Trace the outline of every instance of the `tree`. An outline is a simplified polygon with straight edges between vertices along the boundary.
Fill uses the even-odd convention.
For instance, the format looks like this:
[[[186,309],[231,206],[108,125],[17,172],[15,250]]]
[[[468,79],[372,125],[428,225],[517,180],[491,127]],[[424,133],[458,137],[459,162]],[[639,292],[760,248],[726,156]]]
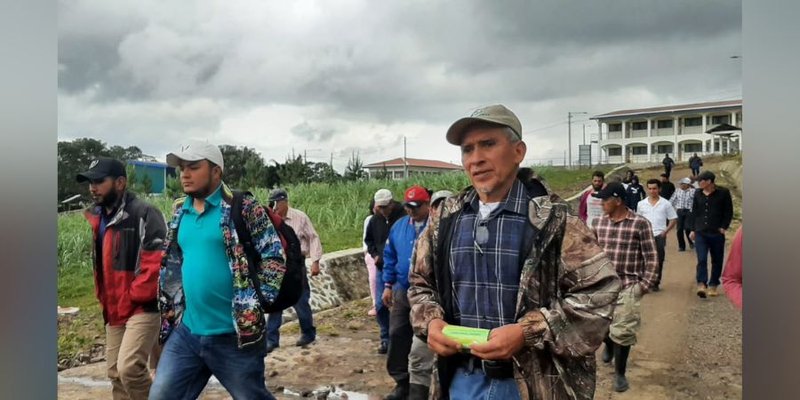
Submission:
[[[175,199],[184,195],[183,189],[180,180],[177,176],[169,176],[168,174],[165,184],[165,190],[164,195],[172,199]]]
[[[359,156],[356,152],[353,152],[349,160],[345,170],[344,176],[345,180],[352,181],[361,180],[365,178],[366,174],[363,168],[363,164]]]
[[[108,150],[108,156],[116,159],[124,161],[133,160],[138,160],[142,159],[144,155],[140,149],[136,146],[131,146],[124,148],[121,146],[113,145]]]
[[[145,174],[141,180],[141,184],[142,194],[149,194],[153,192],[153,187],[152,189],[153,184],[152,180],[149,175]]]
[[[376,173],[374,177],[374,179],[383,180],[387,180],[391,178],[391,175],[386,166],[385,163],[382,166],[381,170]]]
[[[265,165],[261,155],[252,148],[246,147],[238,147],[230,145],[221,145],[220,149],[222,153],[225,165],[224,170],[224,181],[237,188],[245,189],[264,186],[266,182],[265,169]]]
[[[312,175],[311,180],[314,182],[319,182],[334,183],[339,181],[343,177],[332,168],[330,164],[321,162],[311,164]]]
[[[278,173],[280,184],[289,184],[306,183],[310,182],[313,175],[313,172],[309,164],[304,161],[302,156],[298,155],[294,157],[288,156],[285,164],[276,164],[278,167]]]
[[[70,141],[61,141],[57,144],[58,184],[57,193],[60,211],[62,207],[60,202],[77,194],[82,196],[79,201],[86,202],[90,201],[87,184],[76,182],[76,175],[87,169],[92,161],[100,157],[110,157],[118,159],[124,163],[131,160],[137,160],[148,157],[136,146],[125,147],[114,145],[109,148],[104,142],[91,138],[80,138]]]

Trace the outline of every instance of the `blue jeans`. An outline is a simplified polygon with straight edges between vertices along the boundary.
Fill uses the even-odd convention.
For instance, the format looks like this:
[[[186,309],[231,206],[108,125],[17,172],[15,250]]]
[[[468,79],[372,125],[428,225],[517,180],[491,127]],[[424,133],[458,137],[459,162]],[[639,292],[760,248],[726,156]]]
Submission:
[[[486,377],[482,370],[477,369],[470,372],[468,367],[459,367],[456,371],[449,389],[449,394],[451,399],[501,400],[520,400],[519,390],[514,378],[502,379],[491,379]]]
[[[303,278],[303,292],[299,300],[293,307],[297,315],[301,331],[302,336],[313,341],[316,337],[316,329],[313,323],[313,314],[309,303],[310,297],[310,288],[307,277]],[[268,315],[267,328],[267,342],[275,346],[279,346],[280,333],[279,329],[282,324],[282,312],[275,312]]]
[[[722,271],[725,241],[725,235],[718,233],[713,233],[701,232],[695,231],[695,247],[698,261],[696,271],[696,280],[698,284],[705,284],[708,286],[718,286],[720,283],[720,278]],[[707,259],[710,251],[712,267],[710,280],[708,278]]]
[[[382,303],[382,296],[384,289],[383,270],[378,268],[376,279],[376,293],[377,295],[375,303],[376,313],[376,318],[380,331],[380,340],[388,342],[389,340],[390,312],[388,308]]]
[[[158,365],[156,377],[149,394],[149,400],[196,399],[204,388],[212,374],[216,377],[234,399],[275,399],[266,387],[264,358],[266,353],[264,345],[254,344],[239,350],[236,333],[206,336],[194,335],[183,324],[179,324],[172,332],[165,344]]]

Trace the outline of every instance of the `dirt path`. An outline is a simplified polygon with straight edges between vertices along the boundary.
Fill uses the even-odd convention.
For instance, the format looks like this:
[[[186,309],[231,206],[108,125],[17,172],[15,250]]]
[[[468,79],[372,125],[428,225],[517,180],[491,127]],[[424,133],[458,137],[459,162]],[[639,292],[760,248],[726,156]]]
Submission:
[[[675,237],[669,237],[667,245],[667,253],[661,292],[648,294],[643,300],[643,323],[639,341],[631,352],[628,376],[632,389],[620,395],[612,391],[613,368],[599,362],[596,399],[741,399],[741,317],[724,296],[702,300],[694,295],[694,252],[677,252]],[[288,324],[283,330],[281,347],[267,357],[267,382],[272,392],[280,399],[296,399],[303,394],[310,396],[313,390],[325,386],[342,387],[346,390],[372,395],[375,399],[391,390],[392,382],[385,372],[385,357],[374,353],[377,345],[377,330],[374,321],[364,315],[367,302],[362,299],[334,312],[328,312],[318,318],[319,340],[305,349],[294,346],[296,325]],[[103,366],[99,363],[60,372],[59,399],[107,399],[110,388],[103,376]],[[201,398],[206,400],[229,399],[227,393],[217,383],[211,383]],[[369,398],[350,394],[350,398]]]

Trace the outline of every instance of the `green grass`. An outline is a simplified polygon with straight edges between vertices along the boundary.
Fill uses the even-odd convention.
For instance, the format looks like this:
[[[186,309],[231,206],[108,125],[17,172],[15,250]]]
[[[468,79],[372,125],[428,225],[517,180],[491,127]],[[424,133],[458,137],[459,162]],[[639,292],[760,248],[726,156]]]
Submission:
[[[368,213],[369,202],[374,192],[381,188],[386,188],[392,191],[396,199],[401,200],[405,189],[413,184],[419,184],[434,190],[447,189],[456,192],[469,185],[468,179],[463,172],[415,177],[406,181],[384,181],[346,182],[338,184],[304,184],[288,186],[291,206],[308,214],[320,236],[325,253],[360,246],[364,219]],[[59,322],[59,358],[72,357],[90,347],[96,335],[103,335],[102,319],[95,295],[91,256],[91,230],[82,213],[59,214],[58,221],[58,305],[81,307],[79,315]],[[589,184],[592,169],[567,170],[553,167],[535,167],[536,171],[547,180],[553,190],[563,197],[567,197]],[[148,199],[170,218],[172,200],[164,198]],[[256,188],[253,193],[260,202],[266,204],[269,190]],[[598,168],[607,172],[611,168],[606,166]]]

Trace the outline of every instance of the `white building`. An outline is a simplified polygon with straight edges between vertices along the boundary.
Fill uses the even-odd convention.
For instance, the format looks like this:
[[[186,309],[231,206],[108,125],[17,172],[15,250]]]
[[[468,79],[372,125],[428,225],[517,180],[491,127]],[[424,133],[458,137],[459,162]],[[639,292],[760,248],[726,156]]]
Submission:
[[[457,165],[435,160],[408,158],[404,161],[402,157],[389,160],[376,162],[365,166],[370,176],[374,177],[385,171],[392,180],[402,180],[405,175],[406,162],[408,166],[408,173],[409,177],[423,175],[447,173],[447,172],[463,170],[462,166]]]
[[[699,155],[715,153],[728,153],[737,152],[741,149],[742,99],[738,100],[700,103],[615,111],[591,117],[597,121],[600,133],[599,140],[601,163],[646,162],[660,162],[667,152],[675,161],[687,161],[695,152]],[[716,135],[707,132],[728,123],[732,129],[717,129]]]

